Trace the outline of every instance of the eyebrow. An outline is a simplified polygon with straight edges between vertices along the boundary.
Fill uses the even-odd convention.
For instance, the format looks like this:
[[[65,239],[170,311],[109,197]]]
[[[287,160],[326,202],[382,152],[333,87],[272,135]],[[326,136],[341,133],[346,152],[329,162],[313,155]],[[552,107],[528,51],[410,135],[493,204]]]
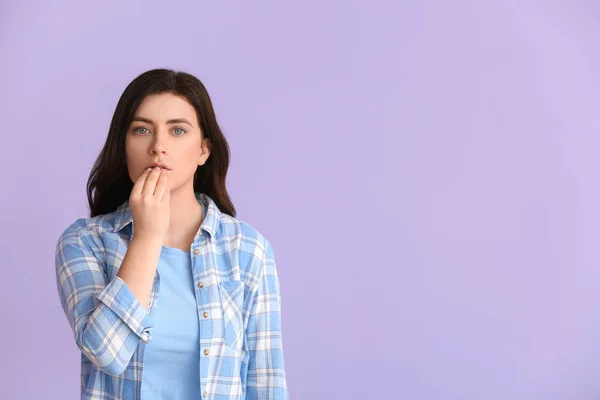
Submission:
[[[174,119],[166,120],[166,124],[181,123],[185,123],[191,126],[193,126],[187,119],[183,118],[178,118]],[[155,123],[151,120],[147,118],[135,116],[136,117],[133,117],[132,121],[136,121],[145,122],[149,124],[153,124]]]

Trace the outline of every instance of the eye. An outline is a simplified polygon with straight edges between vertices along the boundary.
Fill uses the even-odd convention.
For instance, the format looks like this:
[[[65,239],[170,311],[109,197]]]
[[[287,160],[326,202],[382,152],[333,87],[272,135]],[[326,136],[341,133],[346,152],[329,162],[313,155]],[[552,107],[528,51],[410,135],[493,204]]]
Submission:
[[[137,127],[139,128],[135,128],[134,131],[135,132],[143,135],[147,133],[148,129],[143,127]],[[145,132],[140,132],[143,130],[145,130]]]
[[[174,132],[176,136],[180,136],[184,134],[186,131],[182,128],[176,127],[178,128],[174,128],[173,131]]]

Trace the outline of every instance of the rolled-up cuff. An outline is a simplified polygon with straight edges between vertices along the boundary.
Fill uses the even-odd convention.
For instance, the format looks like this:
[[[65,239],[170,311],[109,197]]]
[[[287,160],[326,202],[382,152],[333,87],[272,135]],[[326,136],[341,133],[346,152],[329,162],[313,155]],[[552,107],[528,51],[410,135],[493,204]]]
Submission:
[[[148,343],[152,340],[150,329],[153,328],[149,320],[150,313],[144,308],[131,290],[127,285],[120,277],[116,276],[112,281],[107,284],[103,290],[97,293],[96,298],[104,304],[112,311],[136,334],[140,337],[143,342]]]

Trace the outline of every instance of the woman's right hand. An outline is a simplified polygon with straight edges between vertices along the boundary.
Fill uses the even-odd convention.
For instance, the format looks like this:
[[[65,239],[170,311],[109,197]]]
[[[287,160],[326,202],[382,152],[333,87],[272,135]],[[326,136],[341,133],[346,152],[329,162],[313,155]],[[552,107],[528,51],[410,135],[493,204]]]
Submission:
[[[168,171],[164,171],[157,167],[146,169],[140,177],[135,183],[132,189],[129,200],[131,206],[134,224],[134,235],[146,236],[163,239],[167,231],[170,221],[170,191],[168,185]]]

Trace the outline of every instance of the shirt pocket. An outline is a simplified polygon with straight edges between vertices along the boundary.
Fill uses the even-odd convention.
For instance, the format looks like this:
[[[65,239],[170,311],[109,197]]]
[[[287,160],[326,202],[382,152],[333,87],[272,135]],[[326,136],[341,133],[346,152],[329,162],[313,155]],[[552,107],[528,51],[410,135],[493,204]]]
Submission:
[[[218,283],[219,294],[221,303],[223,330],[223,340],[226,345],[237,351],[241,351],[243,343],[244,335],[243,315],[242,314],[244,298],[244,285],[242,281],[233,280],[231,281],[223,281]]]

